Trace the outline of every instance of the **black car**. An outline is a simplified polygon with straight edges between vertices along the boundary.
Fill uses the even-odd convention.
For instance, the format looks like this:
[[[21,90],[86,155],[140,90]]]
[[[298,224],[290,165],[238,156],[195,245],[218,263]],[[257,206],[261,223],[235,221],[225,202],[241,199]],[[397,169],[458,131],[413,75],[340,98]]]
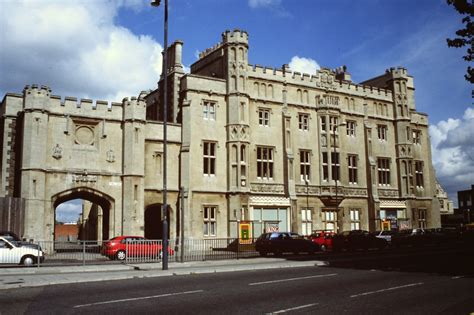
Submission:
[[[319,250],[319,246],[311,241],[306,239],[302,236],[296,233],[288,232],[273,232],[262,234],[256,241],[255,245],[256,251],[258,251],[261,256],[265,256],[269,253],[273,253],[275,255],[280,255],[284,253],[292,253],[296,254],[302,252],[310,253],[311,254]]]
[[[353,230],[349,231],[345,231],[337,234],[333,236],[333,251],[350,250],[367,250],[372,248],[383,249],[388,246],[388,242],[384,239],[376,237],[375,235],[364,230]]]

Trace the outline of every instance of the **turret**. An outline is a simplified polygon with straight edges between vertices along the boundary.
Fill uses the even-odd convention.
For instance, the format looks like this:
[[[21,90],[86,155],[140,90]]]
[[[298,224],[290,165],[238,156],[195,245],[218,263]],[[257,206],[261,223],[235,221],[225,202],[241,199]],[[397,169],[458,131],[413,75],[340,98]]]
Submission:
[[[24,97],[24,109],[30,109],[47,110],[47,105],[49,101],[51,94],[51,89],[47,86],[34,84],[30,86],[26,85],[23,91]]]

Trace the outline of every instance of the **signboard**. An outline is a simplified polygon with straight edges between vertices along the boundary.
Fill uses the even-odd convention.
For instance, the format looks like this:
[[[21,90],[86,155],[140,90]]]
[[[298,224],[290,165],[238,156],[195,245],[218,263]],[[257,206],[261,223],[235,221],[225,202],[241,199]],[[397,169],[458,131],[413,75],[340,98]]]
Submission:
[[[243,221],[239,223],[239,244],[250,244],[252,243],[251,228],[251,223],[246,221]]]
[[[265,225],[265,232],[269,233],[274,232],[279,232],[279,222],[266,222]]]

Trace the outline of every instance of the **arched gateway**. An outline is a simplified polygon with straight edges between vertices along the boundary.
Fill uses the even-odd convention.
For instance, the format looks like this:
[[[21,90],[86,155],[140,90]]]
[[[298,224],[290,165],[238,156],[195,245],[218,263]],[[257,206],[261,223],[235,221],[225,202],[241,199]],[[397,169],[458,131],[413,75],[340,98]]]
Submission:
[[[114,223],[114,218],[110,216],[115,212],[110,210],[114,208],[114,199],[106,194],[88,187],[78,187],[60,193],[52,197],[52,205],[55,210],[61,203],[76,199],[82,199],[88,201],[83,204],[83,208],[82,219],[79,228],[79,239],[84,240],[105,240],[109,239],[110,232],[114,230],[110,223]],[[56,230],[54,234],[56,235]]]
[[[93,102],[87,99],[78,100],[67,96],[64,100],[52,94],[48,87],[32,85],[25,88],[22,95],[9,94],[4,98],[3,134],[11,138],[3,142],[9,150],[3,150],[2,171],[2,195],[20,198],[24,201],[24,230],[21,237],[33,240],[54,240],[55,224],[55,209],[61,203],[75,199],[82,199],[86,201],[78,239],[91,240],[101,240],[120,235],[145,235],[145,207],[162,202],[162,179],[159,172],[163,144],[159,137],[162,126],[159,122],[147,122],[145,118],[146,106],[143,97],[126,99],[121,103]],[[160,221],[147,223],[147,232],[152,235],[158,235],[160,231]],[[168,198],[170,204],[176,204],[176,197],[171,190]],[[175,236],[176,230],[170,229],[171,237]]]

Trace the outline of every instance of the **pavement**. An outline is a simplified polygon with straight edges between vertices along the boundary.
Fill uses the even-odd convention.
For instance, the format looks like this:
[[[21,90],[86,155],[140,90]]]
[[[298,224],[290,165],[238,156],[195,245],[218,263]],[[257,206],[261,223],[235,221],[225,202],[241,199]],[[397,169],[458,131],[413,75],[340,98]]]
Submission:
[[[244,271],[283,268],[290,268],[320,266],[328,264],[323,261],[294,261],[283,258],[258,258],[211,261],[183,262],[168,262],[168,270],[162,270],[162,263],[130,264],[117,264],[97,265],[75,266],[55,266],[0,268],[0,290],[27,287],[33,287],[62,284],[130,279],[135,278],[144,278],[166,276],[186,275],[210,273]]]

